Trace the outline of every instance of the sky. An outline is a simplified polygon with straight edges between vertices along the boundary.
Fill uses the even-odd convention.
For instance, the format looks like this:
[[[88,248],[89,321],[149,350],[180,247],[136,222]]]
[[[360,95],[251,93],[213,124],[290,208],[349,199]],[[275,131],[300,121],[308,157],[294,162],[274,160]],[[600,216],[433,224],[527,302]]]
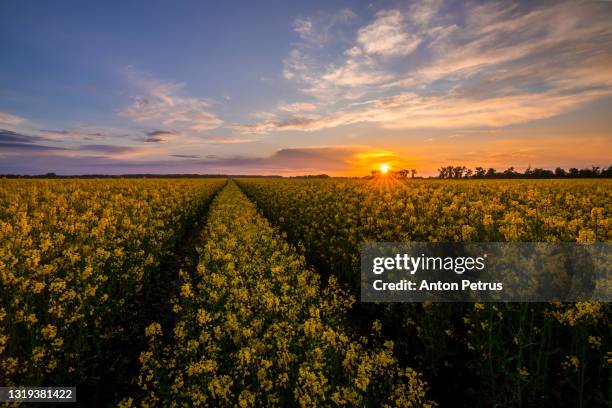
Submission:
[[[138,173],[266,174],[294,175],[323,173],[352,176],[365,175],[385,162],[393,169],[415,168],[420,176],[434,175],[440,166],[459,165],[503,168],[610,166],[612,160],[612,1],[491,2],[430,0],[401,2],[313,1],[240,2],[236,1],[59,1],[7,0],[0,2],[0,174],[115,174]]]

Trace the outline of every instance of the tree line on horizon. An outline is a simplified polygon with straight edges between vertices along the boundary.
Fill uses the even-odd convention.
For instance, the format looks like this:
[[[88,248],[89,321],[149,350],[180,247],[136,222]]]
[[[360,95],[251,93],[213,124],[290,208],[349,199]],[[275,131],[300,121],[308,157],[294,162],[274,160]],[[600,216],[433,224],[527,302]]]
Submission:
[[[453,179],[470,178],[474,179],[495,178],[559,178],[608,178],[612,177],[612,165],[603,169],[597,166],[593,166],[589,168],[578,169],[573,167],[568,170],[558,167],[554,171],[541,168],[532,168],[530,165],[523,173],[516,171],[514,167],[510,167],[500,172],[493,167],[486,169],[479,166],[473,170],[465,166],[454,166],[450,165],[438,168],[438,178]]]
[[[528,167],[523,173],[516,171],[514,167],[510,167],[500,172],[491,167],[487,169],[479,166],[472,169],[465,166],[457,166],[449,165],[438,168],[438,176],[426,178],[457,179],[540,179],[563,178],[612,178],[612,164],[606,168],[596,166],[580,169],[571,167],[568,171],[558,166],[555,170]],[[217,174],[123,174],[119,175],[97,174],[73,175],[59,175],[55,173],[47,173],[38,175],[16,174],[0,174],[0,178],[82,178],[86,179],[93,178],[284,178],[284,176],[272,174],[268,175],[239,175]],[[419,172],[415,169],[401,169],[388,172],[394,178],[425,178],[415,175]],[[326,174],[309,174],[287,177],[298,179],[323,179],[332,177]],[[363,177],[347,177],[350,178],[371,178],[376,177],[381,173],[377,170],[373,170],[369,176]]]
[[[538,179],[561,178],[612,178],[612,165],[605,168],[594,166],[582,169],[572,168],[568,170],[558,167],[554,170],[539,168],[533,168],[530,166],[522,173],[510,167],[502,171],[498,171],[494,168],[490,167],[486,169],[480,166],[473,169],[463,166],[457,166],[449,165],[438,168],[438,176],[430,176],[426,178],[456,179]],[[396,178],[424,178],[426,177],[416,177],[417,169],[402,169],[388,172],[390,175]],[[371,178],[379,176],[381,173],[377,170],[372,170],[371,175],[364,178]]]

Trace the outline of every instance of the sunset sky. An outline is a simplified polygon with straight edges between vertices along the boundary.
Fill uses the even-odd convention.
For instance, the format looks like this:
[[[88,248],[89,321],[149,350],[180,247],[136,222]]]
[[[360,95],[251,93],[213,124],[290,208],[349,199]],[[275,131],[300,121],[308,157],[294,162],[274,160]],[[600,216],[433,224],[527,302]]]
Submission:
[[[5,0],[0,3],[0,173],[59,174],[187,173],[364,175],[383,162],[395,168],[416,168],[420,175],[434,175],[438,167],[448,164],[504,168],[610,166],[612,162],[612,1],[499,3],[439,1],[407,2],[292,2],[117,1],[112,2]]]

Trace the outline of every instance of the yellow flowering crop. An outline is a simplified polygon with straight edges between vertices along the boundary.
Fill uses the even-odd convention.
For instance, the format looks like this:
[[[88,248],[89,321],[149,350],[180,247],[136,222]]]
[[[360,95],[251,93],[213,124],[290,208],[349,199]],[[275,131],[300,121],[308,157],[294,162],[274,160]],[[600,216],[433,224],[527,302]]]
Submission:
[[[125,386],[108,399],[123,406],[192,406],[409,407],[450,406],[609,406],[611,305],[604,303],[359,304],[360,243],[376,241],[456,242],[461,241],[611,242],[612,184],[609,180],[391,180],[385,183],[367,180],[203,179],[4,180],[0,180],[0,385],[40,386],[86,384],[94,387],[109,380]],[[205,226],[196,240],[194,254],[183,254],[183,239],[204,220]],[[170,262],[178,263],[171,282],[164,279]],[[167,284],[167,294],[154,291]]]
[[[393,353],[393,342],[378,347],[348,333],[344,314],[355,300],[339,288],[333,278],[323,288],[318,276],[256,209],[232,181],[215,199],[209,213],[197,271],[194,276],[182,275],[177,322],[173,341],[165,347],[161,341],[151,344],[147,358],[143,358],[139,382],[144,393],[142,404],[154,405],[156,401],[164,401],[173,406],[314,406],[392,406],[415,407],[427,404],[426,384],[415,370],[402,369]]]
[[[290,242],[302,249],[309,263],[325,276],[334,276],[351,288],[354,294],[359,294],[360,268],[359,247],[361,243],[389,241],[408,242],[612,242],[612,180],[389,180],[384,183],[375,180],[325,179],[240,179],[238,184],[268,218],[286,234]],[[351,314],[358,319],[370,318],[396,345],[397,354],[404,357],[401,362],[433,376],[431,383],[444,384],[440,389],[433,385],[431,393],[443,405],[453,405],[460,401],[471,401],[469,395],[475,394],[485,406],[609,405],[609,370],[603,344],[610,343],[611,306],[607,303],[581,302],[568,304],[422,304],[357,305]]]
[[[11,180],[1,179],[0,184],[0,385],[38,386],[95,383],[103,374],[124,366],[122,343],[138,320],[145,288],[162,258],[170,254],[181,233],[223,184],[222,180]]]

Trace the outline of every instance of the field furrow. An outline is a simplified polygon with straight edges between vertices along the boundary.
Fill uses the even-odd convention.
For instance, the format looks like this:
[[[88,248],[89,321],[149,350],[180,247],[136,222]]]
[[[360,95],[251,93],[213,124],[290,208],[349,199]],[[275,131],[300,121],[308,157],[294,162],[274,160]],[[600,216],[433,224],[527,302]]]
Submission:
[[[190,227],[225,181],[219,180],[0,180],[0,385],[43,386],[74,384],[80,388],[79,401],[88,406],[105,406],[130,387],[131,368],[136,367],[138,355],[144,344],[144,326],[161,303],[167,302],[160,286],[177,279],[171,275],[171,259]]]
[[[356,338],[347,331],[346,313],[354,301],[353,297],[338,288],[333,278],[323,290],[318,274],[307,268],[305,261],[270,224],[234,183],[230,182],[215,199],[210,210],[196,274],[181,273],[180,299],[173,307],[178,316],[171,345],[164,345],[161,325],[153,323],[146,330],[150,348],[141,355],[142,370],[138,381],[143,391],[142,403],[154,405],[191,406],[325,406],[334,405],[365,406],[419,406],[426,404],[425,385],[418,373],[409,368],[401,368],[393,354],[394,345],[380,336],[379,324],[375,324],[369,338]],[[128,398],[126,404],[136,402]]]
[[[360,243],[386,241],[415,242],[608,242],[612,241],[612,182],[591,180],[408,181],[388,179],[367,180],[322,180],[240,179],[237,183],[269,219],[285,233],[292,244],[303,248],[307,262],[325,276],[336,277],[358,296],[360,285]],[[606,405],[610,400],[610,351],[599,342],[610,338],[610,304],[598,302],[517,304],[447,304],[425,303],[367,304],[358,302],[349,310],[350,320],[356,330],[368,330],[373,321],[381,321],[384,337],[394,341],[396,354],[401,363],[416,368],[430,384],[432,398],[443,405],[502,406],[551,404]]]

